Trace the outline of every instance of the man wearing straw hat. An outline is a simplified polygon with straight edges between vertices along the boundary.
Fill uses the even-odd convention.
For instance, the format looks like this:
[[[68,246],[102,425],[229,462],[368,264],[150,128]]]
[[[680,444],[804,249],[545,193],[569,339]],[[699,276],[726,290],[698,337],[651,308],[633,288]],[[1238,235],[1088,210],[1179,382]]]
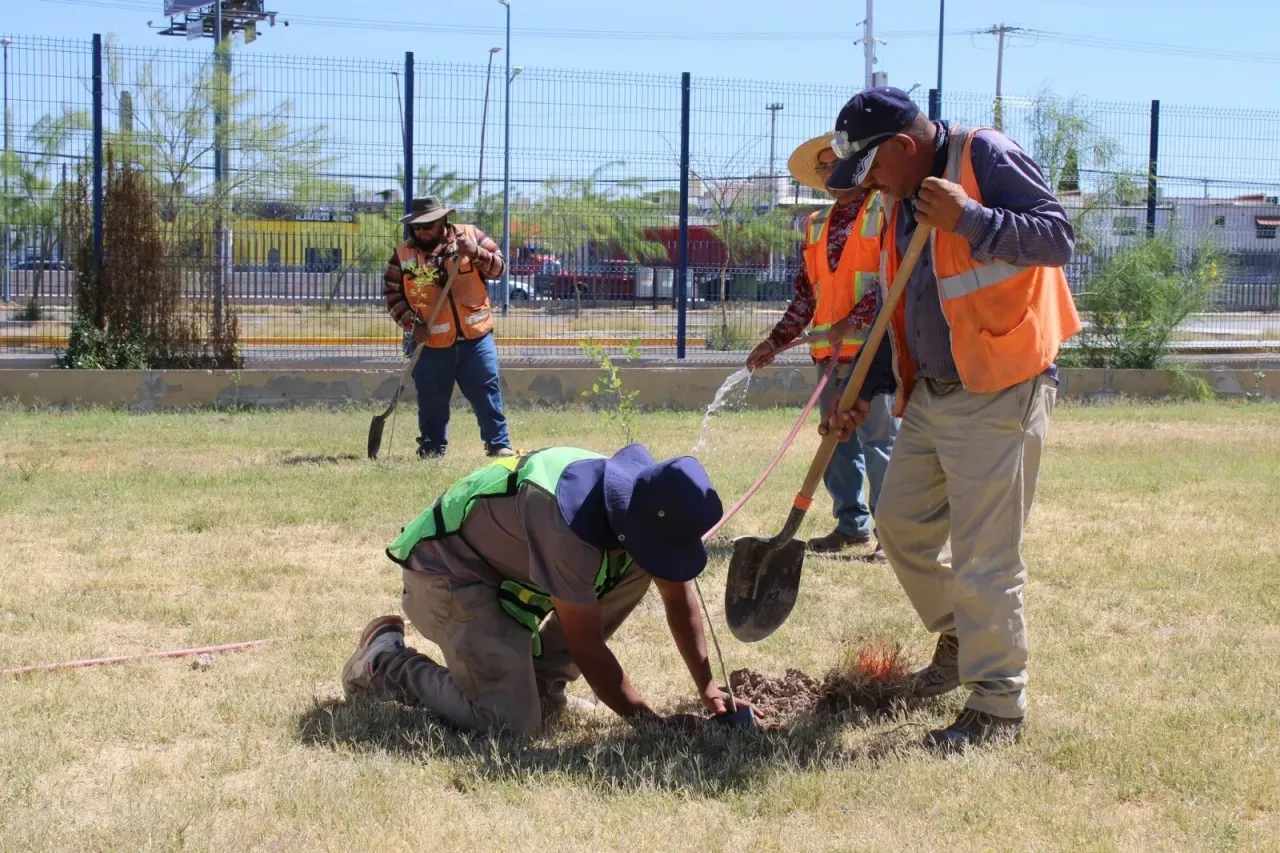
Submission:
[[[857,187],[836,190],[828,186],[827,178],[838,159],[831,147],[832,132],[800,144],[787,162],[791,174],[801,185],[832,195],[834,204],[811,215],[805,232],[804,265],[796,276],[794,298],[770,335],[751,352],[746,363],[752,370],[770,363],[778,349],[793,341],[811,323],[813,333],[825,333],[825,338],[811,343],[811,354],[820,378],[834,356],[834,344],[841,343],[836,375],[824,390],[821,403],[825,412],[839,393],[879,308],[877,278],[879,268],[881,213],[880,195]],[[832,499],[836,528],[830,534],[809,540],[808,547],[818,553],[835,553],[870,542],[875,507],[898,427],[898,420],[892,416],[889,396],[881,393],[872,399],[870,413],[850,440],[839,445],[825,473],[823,482]],[[878,543],[870,559],[884,560],[884,553]],[[863,481],[869,481],[869,502],[863,499]]]
[[[419,457],[443,457],[447,447],[450,402],[455,381],[474,410],[487,456],[514,456],[501,396],[497,353],[492,334],[494,324],[485,281],[501,277],[506,262],[495,242],[475,226],[450,224],[447,217],[455,212],[434,196],[413,199],[410,213],[400,219],[410,226],[411,237],[396,248],[385,271],[383,297],[391,316],[423,349],[412,373],[418,397]],[[427,328],[451,270],[455,270],[454,283],[445,297],[447,303]]]

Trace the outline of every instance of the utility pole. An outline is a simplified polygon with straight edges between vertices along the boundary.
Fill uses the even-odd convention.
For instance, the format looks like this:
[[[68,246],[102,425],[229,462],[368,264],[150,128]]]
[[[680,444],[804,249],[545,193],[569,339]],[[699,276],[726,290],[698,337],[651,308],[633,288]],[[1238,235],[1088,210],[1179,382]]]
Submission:
[[[777,201],[777,180],[775,174],[775,156],[776,122],[777,112],[785,106],[780,102],[770,103],[766,108],[770,113],[770,138],[769,161],[769,207],[770,213],[775,209]],[[774,277],[775,263],[774,253],[771,248],[768,254],[768,265],[770,277]]]
[[[876,62],[875,51],[876,41],[874,35],[874,0],[866,0],[866,16],[864,22],[864,36],[862,42],[864,53],[865,76],[864,87],[869,89],[875,85],[874,66]]]
[[[864,39],[865,87],[870,88],[874,86],[875,45],[874,32],[874,0],[866,0],[866,13]]]
[[[1002,76],[1005,35],[1020,32],[1023,28],[1015,27],[1009,27],[1003,24],[998,25],[985,32],[996,36],[998,40],[997,61],[997,67],[993,121],[994,128],[1002,131]]]
[[[945,10],[945,0],[939,0],[939,13],[937,75],[935,109],[937,114],[930,117],[936,121],[941,119],[941,106],[943,87],[943,53]]]
[[[770,122],[769,175],[770,187],[770,211],[776,206],[777,201],[775,167],[776,116],[778,111],[784,108],[783,103],[771,103],[765,108],[771,113]]]
[[[225,318],[224,309],[228,299],[229,269],[233,261],[232,232],[226,227],[227,201],[226,177],[230,167],[226,124],[230,118],[226,115],[232,100],[230,36],[241,31],[247,44],[257,40],[259,23],[268,23],[275,27],[277,12],[265,10],[265,0],[211,0],[211,2],[165,2],[164,14],[169,17],[169,26],[160,29],[159,34],[165,36],[181,36],[191,40],[202,38],[211,27],[214,44],[214,88],[212,105],[214,117],[214,229],[213,324],[215,332],[221,333]],[[206,11],[209,4],[214,7],[212,12]]]
[[[483,186],[485,139],[487,124],[487,113],[489,101],[491,70],[494,55],[503,49],[498,47],[491,47],[489,51],[488,66],[486,74],[486,81],[482,119],[482,126],[480,140],[479,167],[476,198],[477,205],[483,201]]]

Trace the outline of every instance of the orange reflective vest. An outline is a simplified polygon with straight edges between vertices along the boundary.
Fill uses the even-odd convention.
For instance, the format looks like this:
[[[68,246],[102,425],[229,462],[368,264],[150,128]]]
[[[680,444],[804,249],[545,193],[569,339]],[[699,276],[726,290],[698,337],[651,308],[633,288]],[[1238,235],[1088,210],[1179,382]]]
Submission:
[[[977,393],[996,393],[1042,373],[1055,361],[1061,344],[1083,328],[1062,268],[1019,266],[998,259],[984,264],[973,258],[967,240],[956,234],[936,230],[929,241],[942,309],[950,328],[952,354],[964,388]],[[903,414],[916,380],[916,365],[907,344],[905,298],[897,305],[889,329],[898,393],[894,413]],[[980,128],[951,128],[945,179],[960,184],[971,199],[982,202],[971,159],[972,138]],[[894,204],[889,214],[881,260],[881,294],[887,293],[899,265],[895,223],[901,206]]]
[[[459,336],[469,340],[480,338],[492,331],[494,324],[485,281],[478,273],[470,259],[462,258],[446,306],[440,311],[430,328],[426,345],[433,348],[446,348],[452,346]],[[402,273],[402,285],[406,300],[421,322],[428,322],[443,290],[447,273],[428,261],[428,256],[410,240],[397,246],[396,254]],[[478,238],[475,229],[470,225],[451,226]]]
[[[825,332],[846,317],[875,283],[879,270],[880,258],[880,232],[883,221],[881,193],[873,192],[864,198],[835,270],[830,269],[828,248],[830,208],[815,212],[809,219],[803,256],[807,275],[815,291],[816,302],[811,333]],[[843,340],[840,361],[850,360],[857,354],[866,339],[869,329],[861,329]],[[810,343],[812,357],[817,361],[825,361],[831,358],[834,348],[825,340]]]

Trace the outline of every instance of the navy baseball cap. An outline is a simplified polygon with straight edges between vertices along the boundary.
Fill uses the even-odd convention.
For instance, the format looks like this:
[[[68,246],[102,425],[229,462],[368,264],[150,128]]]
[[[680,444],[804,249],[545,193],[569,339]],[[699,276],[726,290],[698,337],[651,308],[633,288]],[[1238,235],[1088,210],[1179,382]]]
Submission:
[[[892,87],[879,87],[859,92],[846,103],[837,117],[832,148],[839,158],[827,180],[827,187],[834,190],[850,189],[861,185],[871,167],[878,145],[906,129],[920,114],[920,110],[905,91]]]

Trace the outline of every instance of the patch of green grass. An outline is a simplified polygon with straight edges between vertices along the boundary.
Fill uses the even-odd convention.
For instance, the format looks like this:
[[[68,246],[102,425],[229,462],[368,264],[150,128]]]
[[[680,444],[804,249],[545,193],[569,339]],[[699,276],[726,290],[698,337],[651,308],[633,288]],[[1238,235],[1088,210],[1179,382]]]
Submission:
[[[694,739],[631,730],[607,715],[576,717],[526,742],[453,732],[416,709],[341,701],[338,671],[368,618],[399,609],[399,574],[382,552],[387,542],[452,480],[485,461],[470,418],[458,412],[449,457],[426,464],[412,458],[413,412],[401,412],[389,463],[363,460],[368,410],[157,414],[0,410],[0,667],[271,637],[264,648],[218,656],[207,672],[173,659],[0,680],[0,850],[161,849],[240,850],[394,849],[561,850],[1274,850],[1280,827],[1280,628],[1280,406],[1203,404],[1061,407],[1054,420],[1026,544],[1031,655],[1030,723],[1023,744],[950,760],[931,759],[913,745],[927,728],[947,721],[960,702],[955,696],[878,723],[812,719],[791,732],[764,737],[714,730]],[[720,615],[728,548],[716,543],[704,585],[729,665],[778,673],[794,665],[818,676],[840,661],[844,641],[874,635],[900,640],[922,662],[932,647],[887,566],[809,556],[795,614],[772,638],[749,646],[732,641]],[[640,691],[663,710],[692,709],[695,698],[652,595],[610,643]],[[703,459],[727,503],[744,491],[797,412],[788,410],[726,412],[714,420]],[[774,476],[724,533],[772,534],[780,528],[817,441],[807,430]],[[511,411],[513,438],[522,448],[575,443],[607,453],[616,449],[587,409]],[[659,458],[690,452],[702,420],[695,412],[637,414],[636,434]],[[833,522],[820,496],[801,535],[825,534]]]

